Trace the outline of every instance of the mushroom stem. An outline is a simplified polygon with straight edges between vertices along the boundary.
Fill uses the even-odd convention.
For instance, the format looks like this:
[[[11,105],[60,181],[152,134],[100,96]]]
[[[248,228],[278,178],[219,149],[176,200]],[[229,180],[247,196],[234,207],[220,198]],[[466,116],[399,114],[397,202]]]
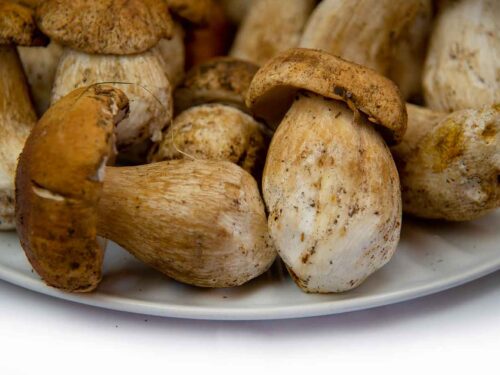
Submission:
[[[457,111],[450,114],[442,113],[408,104],[408,130],[401,144],[391,148],[399,169],[402,189],[404,211],[419,217],[460,221],[475,219],[500,206],[500,106],[486,107],[482,109],[473,109]]]
[[[401,204],[397,171],[389,151],[382,138],[362,113],[352,111],[343,103],[310,94],[303,94],[296,99],[279,126],[272,140],[268,155],[263,178],[263,194],[270,213],[268,223],[271,236],[279,253],[297,284],[306,292],[339,292],[351,289],[361,284],[368,276],[386,263],[395,251],[399,238],[401,219]]]
[[[181,160],[134,167],[118,168],[108,167],[98,211],[98,234],[117,242],[140,260],[179,281],[203,287],[224,287],[240,285],[266,271],[274,261],[275,253],[268,234],[265,212],[256,182],[247,172],[229,162],[191,161]]]
[[[14,229],[14,183],[17,160],[31,129],[36,122],[36,116],[30,98],[26,80],[18,54],[15,46],[0,46],[0,230],[9,230]]]

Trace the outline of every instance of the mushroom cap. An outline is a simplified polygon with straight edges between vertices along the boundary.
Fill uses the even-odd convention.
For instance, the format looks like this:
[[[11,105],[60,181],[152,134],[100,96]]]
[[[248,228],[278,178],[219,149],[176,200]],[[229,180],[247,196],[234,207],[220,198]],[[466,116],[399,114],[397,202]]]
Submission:
[[[184,81],[176,90],[174,96],[175,108],[177,113],[196,105],[215,102],[228,104],[244,110],[248,111],[245,105],[245,98],[252,79],[259,68],[254,64],[246,61],[231,57],[218,57],[194,67],[188,72]]]
[[[169,38],[172,33],[173,23],[165,1],[151,0],[75,0],[71,1],[57,0],[47,0],[40,4],[36,10],[37,23],[42,31],[60,44],[89,53],[108,54],[133,54],[143,52],[153,47],[162,38]]]
[[[220,160],[229,161],[239,165],[248,172],[257,177],[261,174],[265,161],[268,145],[268,138],[265,127],[247,114],[235,108],[221,104],[204,104],[187,109],[174,119],[173,123],[166,131],[161,142],[151,156],[152,161],[157,161],[177,159],[191,159]]]
[[[407,116],[405,104],[397,87],[393,82],[377,73],[373,70],[318,50],[295,48],[284,52],[269,61],[259,69],[252,81],[247,94],[246,103],[256,117],[262,120],[270,127],[276,128],[291,104],[298,90],[307,90],[325,97],[346,102],[350,108],[358,110],[367,115],[370,122],[377,125],[378,130],[389,144],[398,143],[402,138],[406,129]]]
[[[19,160],[16,178],[16,224],[22,247],[33,267],[48,285],[70,291],[89,291],[96,287],[101,277],[101,267],[104,250],[97,238],[97,206],[102,192],[104,168],[114,149],[113,127],[128,110],[128,100],[122,92],[107,86],[96,85],[75,90],[53,105],[42,117],[29,136]]]
[[[166,0],[169,9],[172,13],[185,20],[191,23],[200,25],[207,23],[210,17],[211,13],[211,9],[214,5],[213,0]]]
[[[47,39],[41,33],[38,29],[35,22],[33,10],[25,6],[8,1],[0,1],[0,45],[13,44],[27,46],[43,45],[47,43]]]

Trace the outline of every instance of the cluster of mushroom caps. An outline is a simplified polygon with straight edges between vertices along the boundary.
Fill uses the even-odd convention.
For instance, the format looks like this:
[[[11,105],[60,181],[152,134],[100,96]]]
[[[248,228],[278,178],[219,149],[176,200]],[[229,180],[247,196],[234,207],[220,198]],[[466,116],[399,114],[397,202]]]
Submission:
[[[68,291],[81,292],[95,290],[101,279],[106,239],[114,241],[143,262],[177,281],[203,287],[238,286],[266,272],[279,254],[297,285],[304,291],[318,293],[343,292],[356,287],[391,259],[399,242],[403,212],[422,218],[458,221],[477,219],[500,206],[500,43],[498,25],[500,3],[493,0],[442,1],[434,10],[431,0],[408,0],[396,5],[393,0],[292,0],[284,2],[269,0],[76,0],[0,1],[0,229],[17,229],[23,249],[36,272],[50,285]],[[427,108],[405,102],[424,102]]]

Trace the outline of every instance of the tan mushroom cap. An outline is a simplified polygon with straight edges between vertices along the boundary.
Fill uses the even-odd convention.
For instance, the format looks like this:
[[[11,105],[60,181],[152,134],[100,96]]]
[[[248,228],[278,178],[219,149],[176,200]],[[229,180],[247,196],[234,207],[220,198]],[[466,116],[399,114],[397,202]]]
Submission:
[[[9,1],[2,0],[0,3],[0,45],[6,45],[10,44],[26,46],[38,46],[47,44],[47,39],[38,29],[35,22],[33,10],[22,5]]]
[[[207,23],[211,14],[211,9],[214,5],[213,0],[166,0],[169,9],[172,13],[185,20],[198,25]]]
[[[214,102],[228,104],[239,108],[248,111],[245,105],[245,98],[252,79],[259,68],[254,64],[246,61],[231,57],[218,57],[194,67],[188,72],[184,81],[177,89],[174,95],[174,101],[177,113],[196,105]]]
[[[368,116],[369,121],[378,125],[378,130],[389,144],[398,143],[402,138],[406,129],[407,115],[405,105],[398,88],[393,82],[370,69],[318,50],[295,48],[284,52],[268,61],[256,74],[247,93],[246,103],[256,117],[265,121],[269,127],[276,128],[290,106],[298,90],[307,90],[325,97],[346,102],[351,109],[359,110]]]
[[[29,136],[19,160],[16,178],[16,224],[22,246],[33,267],[48,285],[70,291],[89,291],[96,287],[101,277],[101,267],[104,250],[97,239],[97,206],[102,192],[104,168],[114,146],[113,127],[128,110],[128,100],[122,92],[111,87],[95,85],[75,90],[53,105],[40,120]]]
[[[57,42],[68,47],[89,53],[126,55],[144,52],[156,45],[161,38],[170,38],[174,26],[165,2],[156,0],[74,0],[70,1],[58,0],[46,0],[37,7],[36,14],[37,23],[42,31]]]

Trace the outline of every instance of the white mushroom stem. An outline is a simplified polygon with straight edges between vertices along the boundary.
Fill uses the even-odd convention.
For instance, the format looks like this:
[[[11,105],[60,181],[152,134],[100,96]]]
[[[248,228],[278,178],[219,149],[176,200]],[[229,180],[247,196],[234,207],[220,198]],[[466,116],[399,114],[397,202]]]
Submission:
[[[408,129],[402,143],[390,149],[397,162],[401,180],[404,211],[420,217],[458,221],[469,220],[482,216],[500,206],[500,106],[457,111],[450,114],[436,112],[408,104]]]
[[[185,71],[185,50],[184,39],[185,33],[183,28],[179,23],[175,23],[171,39],[161,39],[153,50],[158,53],[163,68],[172,86],[175,87],[184,79]]]
[[[23,67],[27,77],[37,114],[40,116],[47,110],[50,104],[52,88],[59,60],[63,52],[63,48],[55,42],[51,42],[47,47],[17,47]]]
[[[124,92],[130,100],[130,115],[117,126],[117,146],[119,151],[132,159],[136,158],[136,153],[146,152],[152,142],[158,142],[161,138],[162,130],[170,124],[173,110],[172,97],[172,88],[160,62],[159,58],[154,52],[148,51],[140,54],[119,56],[115,55],[92,55],[67,48],[60,61],[57,71],[52,94],[52,104],[76,88],[98,83],[108,83]]]
[[[36,122],[36,116],[30,100],[28,88],[16,48],[11,46],[0,46],[0,230],[9,230],[14,229],[14,183],[17,160],[31,129]]]
[[[179,160],[125,168],[107,168],[103,191],[99,206],[98,233],[118,243],[142,261],[179,281],[203,287],[224,287],[240,285],[266,271],[274,260],[276,254],[269,237],[263,203],[255,180],[241,168],[229,162],[197,161]]]
[[[371,274],[388,262],[395,251],[399,240],[401,220],[401,202],[398,175],[391,155],[382,138],[364,116],[353,112],[344,103],[309,94],[296,99],[278,128],[270,146],[263,179],[263,192],[265,201],[270,213],[268,221],[271,236],[279,253],[299,286],[306,292],[340,292],[352,289],[359,285]]]
[[[388,75],[393,55],[394,45],[403,31],[415,17],[422,4],[422,0],[415,0],[399,1],[396,6],[393,0],[324,0],[315,8],[306,25],[299,46],[307,48],[319,49],[345,59],[371,68],[384,75]]]
[[[301,35],[305,24],[315,4],[315,0],[289,0],[285,1],[267,0],[254,0],[245,16],[237,33],[234,43],[230,52],[231,56],[240,58],[261,65],[282,51],[298,46]]]
[[[444,2],[435,23],[425,64],[423,85],[426,105],[435,110],[450,112],[461,109],[476,108],[486,105],[492,105],[500,102],[500,29],[499,25],[500,13],[500,0],[460,0]]]

